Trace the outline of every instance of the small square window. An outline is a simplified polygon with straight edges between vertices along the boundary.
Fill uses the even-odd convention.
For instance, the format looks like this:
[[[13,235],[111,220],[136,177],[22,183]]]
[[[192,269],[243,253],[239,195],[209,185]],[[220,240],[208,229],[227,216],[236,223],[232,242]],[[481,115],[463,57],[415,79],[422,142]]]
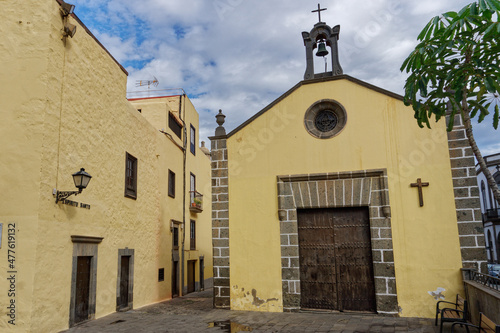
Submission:
[[[126,159],[125,190],[125,196],[135,199],[137,198],[137,158],[136,158],[128,153],[126,153]]]
[[[170,170],[168,172],[168,194],[170,197],[175,198],[175,173]]]
[[[158,282],[164,281],[164,268],[160,268],[158,274]]]

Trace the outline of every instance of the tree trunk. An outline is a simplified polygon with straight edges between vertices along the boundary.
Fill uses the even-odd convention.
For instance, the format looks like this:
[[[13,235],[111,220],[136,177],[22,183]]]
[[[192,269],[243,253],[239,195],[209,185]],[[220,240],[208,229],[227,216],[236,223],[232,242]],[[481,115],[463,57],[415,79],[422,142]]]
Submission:
[[[469,143],[478,162],[481,170],[485,176],[487,180],[488,184],[492,191],[495,199],[500,206],[500,192],[499,188],[486,164],[482,155],[476,143],[473,133],[471,121],[469,113],[468,108],[462,108],[462,117],[464,122],[464,126],[466,131],[466,135],[469,141]]]

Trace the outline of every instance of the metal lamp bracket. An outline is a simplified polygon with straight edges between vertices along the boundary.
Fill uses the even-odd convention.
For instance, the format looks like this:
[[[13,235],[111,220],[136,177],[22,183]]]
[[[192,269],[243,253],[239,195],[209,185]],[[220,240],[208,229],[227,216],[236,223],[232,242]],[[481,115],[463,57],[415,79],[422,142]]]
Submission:
[[[58,202],[66,199],[70,196],[73,195],[77,195],[82,192],[80,191],[58,191],[55,189],[53,189],[53,195],[56,199],[56,203],[58,203]]]

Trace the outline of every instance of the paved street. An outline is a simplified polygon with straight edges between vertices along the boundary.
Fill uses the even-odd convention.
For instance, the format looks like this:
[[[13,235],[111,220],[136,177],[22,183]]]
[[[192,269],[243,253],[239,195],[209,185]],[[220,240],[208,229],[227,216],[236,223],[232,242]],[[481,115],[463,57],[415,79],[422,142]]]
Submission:
[[[212,308],[212,289],[197,293],[193,293],[183,297],[126,312],[115,313],[100,319],[84,323],[65,332],[156,332],[160,333],[169,332],[175,333],[186,332],[257,332],[379,332],[439,332],[438,328],[433,325],[433,321],[429,319],[409,318],[397,318],[379,315],[334,313],[271,313],[218,310]],[[445,332],[450,330],[448,325]]]

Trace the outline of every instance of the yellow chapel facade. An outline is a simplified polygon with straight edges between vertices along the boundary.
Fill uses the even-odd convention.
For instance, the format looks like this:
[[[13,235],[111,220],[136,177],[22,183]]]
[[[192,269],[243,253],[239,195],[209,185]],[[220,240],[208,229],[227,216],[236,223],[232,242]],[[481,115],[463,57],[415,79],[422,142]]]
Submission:
[[[362,311],[410,317],[434,317],[437,299],[455,300],[455,294],[463,292],[461,268],[483,267],[486,263],[473,156],[458,118],[453,132],[447,133],[443,122],[434,124],[432,129],[419,129],[410,107],[404,106],[403,97],[344,74],[338,60],[337,45],[339,26],[332,28],[320,21],[310,33],[303,33],[308,65],[303,81],[228,134],[223,126],[226,117],[221,111],[217,117],[218,126],[211,140],[212,154],[214,274],[214,294],[216,307],[229,309],[273,312],[309,310]],[[323,52],[330,46],[332,72],[314,74],[313,51]]]
[[[0,115],[1,155],[0,234],[1,306],[0,331],[39,332],[59,331],[83,321],[101,317],[111,313],[139,307],[211,286],[212,276],[210,158],[207,149],[199,146],[199,115],[185,93],[127,100],[126,95],[127,72],[99,42],[64,2],[59,0],[43,0],[34,2],[6,2],[0,14],[1,47],[0,88],[3,110]],[[81,171],[91,177],[86,188],[78,192],[71,176]]]

